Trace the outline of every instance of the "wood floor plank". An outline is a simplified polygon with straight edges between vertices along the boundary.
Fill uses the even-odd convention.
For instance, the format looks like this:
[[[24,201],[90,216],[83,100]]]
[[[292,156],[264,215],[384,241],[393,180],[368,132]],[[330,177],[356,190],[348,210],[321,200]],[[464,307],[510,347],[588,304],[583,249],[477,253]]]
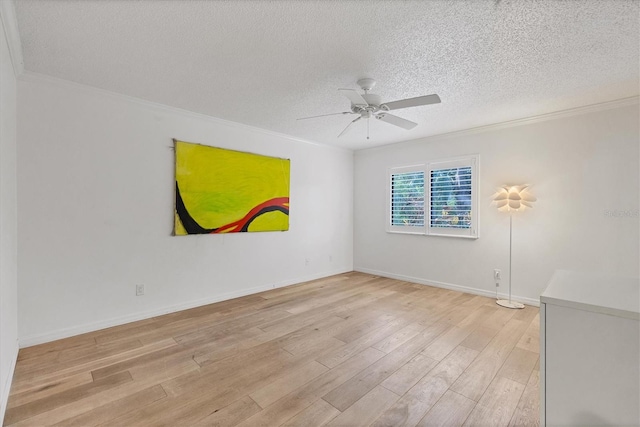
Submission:
[[[464,425],[468,427],[485,425],[499,427],[508,425],[514,413],[525,387],[525,386],[515,381],[502,377],[496,377],[471,412]]]
[[[67,349],[71,349],[76,347],[96,344],[95,333],[90,333],[62,339],[51,342],[20,349],[17,360],[21,362],[31,358],[43,355],[47,355],[52,356],[59,351]]]
[[[298,314],[292,315],[284,319],[265,323],[266,324],[259,326],[263,331],[282,335],[288,334],[301,328],[315,323],[333,315],[333,309],[322,308]],[[337,304],[334,309],[340,306]]]
[[[192,425],[200,421],[215,411],[223,408],[247,395],[254,387],[258,388],[268,383],[273,375],[277,375],[292,364],[292,356],[282,350],[278,356],[261,359],[257,358],[245,362],[240,362],[235,368],[231,368],[217,379],[206,377],[192,382],[194,387],[184,386],[177,391],[167,386],[174,381],[162,383],[163,387],[169,396],[166,401],[156,402],[128,415],[117,418],[112,422],[116,425],[130,426],[137,425],[171,426],[180,425]],[[239,366],[248,365],[243,369]],[[216,388],[210,385],[216,383]]]
[[[495,336],[499,330],[483,326],[480,326],[476,329],[460,343],[460,345],[479,351],[483,350]]]
[[[282,330],[272,330],[250,338],[242,340],[236,344],[220,349],[214,350],[217,346],[216,342],[206,346],[209,349],[205,351],[196,351],[194,354],[194,360],[206,371],[211,365],[215,365],[227,359],[236,359],[250,356],[254,353],[260,353],[264,351],[268,348],[272,349],[282,348],[302,340],[303,341],[307,340],[309,334],[317,334],[318,337],[326,338],[324,330],[345,319],[329,316],[325,318],[316,318],[314,322],[288,328],[289,332]]]
[[[394,333],[408,323],[410,319],[394,319],[374,329],[354,340],[348,342],[348,338],[345,338],[347,344],[327,354],[322,357],[318,357],[316,360],[326,366],[332,368],[336,366],[375,343]]]
[[[161,383],[194,371],[200,371],[200,366],[187,354],[177,354],[177,355],[158,360],[143,365],[133,366],[128,370],[135,382]]]
[[[539,354],[515,347],[510,354],[501,368],[498,372],[497,375],[513,380],[526,385],[531,375],[533,369],[539,359]]]
[[[13,393],[8,403],[8,408],[19,406],[24,404],[50,396],[80,385],[89,383],[93,381],[91,374],[87,372],[83,372],[81,373],[62,378],[52,382],[43,382],[41,386],[31,390],[24,391],[20,393]]]
[[[256,294],[266,299],[275,299],[283,296],[295,294],[309,290],[325,287],[331,284],[338,284],[344,282],[348,282],[355,279],[359,274],[349,273],[344,275],[340,275],[317,279],[289,286],[263,292]]]
[[[16,366],[16,373],[22,377],[40,377],[53,374],[57,372],[72,368],[80,364],[89,363],[111,356],[117,355],[127,351],[142,348],[143,344],[137,339],[130,340],[102,345],[98,344],[86,348],[69,350],[73,353],[65,358],[65,350],[59,352],[55,359],[51,363],[47,363],[40,360],[35,364],[20,364],[20,366]]]
[[[238,424],[261,410],[260,406],[253,400],[247,396],[221,409],[216,409],[209,415],[194,424],[195,427],[214,426],[222,427],[231,426]]]
[[[162,405],[151,405],[124,418],[117,418],[114,423],[125,425],[147,424],[160,425],[191,425],[211,414],[212,410],[222,408],[246,395],[275,381],[287,370],[295,369],[296,364],[309,361],[312,356],[302,355],[292,355],[270,342],[263,350],[251,350],[237,359],[230,359],[202,370],[196,378],[187,377],[163,383],[164,387],[173,399]],[[276,353],[266,355],[264,349],[275,348]],[[216,384],[215,389],[210,388],[212,383]]]
[[[49,366],[59,367],[59,361],[67,361],[86,355],[86,353],[95,353],[100,346],[93,339],[93,341],[75,345],[69,348],[59,348],[39,355],[35,355],[22,361],[19,366],[16,367],[16,373],[23,375],[31,370],[38,369]],[[139,345],[140,344],[137,340],[135,344]]]
[[[155,317],[145,319],[133,322],[115,326],[103,329],[90,333],[97,343],[104,343],[121,339],[126,339],[137,338],[137,334],[140,332],[147,331],[158,327],[158,323]],[[115,334],[112,339],[108,338]]]
[[[319,354],[320,351],[339,347],[345,344],[345,343],[331,336],[326,336],[322,334],[318,334],[318,336],[307,337],[296,342],[283,347],[283,349],[294,355],[311,354]]]
[[[530,377],[523,393],[519,401],[515,412],[508,426],[519,427],[526,426],[528,427],[540,425],[539,408],[539,379],[540,375],[539,370],[539,365],[536,365]]]
[[[426,402],[419,399],[416,396],[407,394],[399,399],[398,401],[383,413],[372,423],[372,427],[414,427],[424,415],[432,406],[435,402]]]
[[[395,393],[401,396],[405,393],[412,387],[434,367],[439,362],[425,355],[423,351],[401,367],[381,383],[382,386]]]
[[[220,368],[221,364],[230,363],[238,363],[248,358],[257,357],[266,357],[269,352],[279,351],[279,349],[302,342],[308,341],[310,334],[325,339],[327,337],[323,330],[345,320],[344,319],[332,316],[316,319],[314,323],[307,324],[281,336],[281,331],[273,332],[275,331],[267,332],[253,339],[253,338],[244,341],[235,346],[223,350],[219,352],[213,351],[202,355],[194,354],[194,360],[200,364],[203,374],[208,372],[210,376],[214,375],[214,371]],[[312,346],[307,345],[303,353],[314,350],[314,343],[306,343]],[[315,355],[319,358],[325,351],[329,351],[334,347],[324,348],[321,353]],[[333,340],[333,344],[340,345],[341,342]],[[192,380],[185,377],[185,384]]]
[[[277,401],[239,425],[241,427],[263,426],[267,427],[281,425],[311,405],[327,393],[339,386],[385,355],[381,351],[368,348],[334,368],[328,371],[309,383]]]
[[[131,375],[125,371],[112,376],[104,378],[98,381],[94,381],[90,383],[77,386],[59,393],[26,403],[22,405],[7,409],[5,416],[5,423],[10,424],[27,419],[36,415],[46,412],[59,406],[63,406],[85,396],[98,393],[116,387],[122,383],[132,381]]]
[[[537,314],[531,322],[529,326],[522,337],[518,342],[517,347],[526,350],[537,353],[539,353],[540,349],[540,343],[539,339],[540,335],[540,327],[539,314]]]
[[[357,295],[371,289],[366,280],[363,282],[356,286],[351,286],[348,288],[344,288],[339,292],[334,291],[322,297],[297,301],[295,306],[287,308],[288,313],[297,314],[328,305],[355,295]]]
[[[244,322],[253,315],[266,312],[274,311],[278,311],[277,308],[271,309],[267,306],[268,302],[262,298],[258,298],[259,302],[242,304],[238,303],[231,305],[227,305],[225,301],[220,303],[212,304],[187,311],[195,310],[198,313],[190,316],[172,317],[172,320],[166,320],[166,316],[173,316],[184,312],[174,313],[160,317],[154,318],[157,328],[152,331],[142,332],[135,335],[143,344],[147,344],[160,340],[170,338],[176,338],[181,335],[191,332],[195,332],[202,328],[212,326],[221,329],[230,322],[240,323]]]
[[[174,336],[175,341],[179,344],[193,346],[224,338],[251,328],[259,326],[271,321],[278,321],[290,317],[291,314],[279,309],[268,309],[258,311],[242,317],[229,319],[219,323],[215,323],[206,327],[202,327],[195,331],[188,331]]]
[[[524,309],[520,309],[515,311],[513,318],[514,320],[518,320],[527,323],[531,322],[536,316],[539,316],[538,312],[539,312],[538,308],[530,306],[525,305]]]
[[[440,336],[423,351],[424,354],[432,359],[439,361],[443,359],[455,348],[470,335],[472,331],[468,329],[465,329],[455,326]]]
[[[413,395],[423,401],[435,403],[447,389],[451,387],[462,374],[472,363],[477,357],[479,353],[474,350],[459,346],[429,372],[413,387],[409,390],[408,394]]]
[[[91,371],[91,373],[95,381],[112,376],[120,372],[126,371],[134,367],[149,363],[179,354],[185,354],[190,353],[190,350],[178,345],[174,345],[166,348],[151,352],[132,358],[101,368]]]
[[[378,427],[389,426],[415,426],[423,417],[428,410],[432,408],[474,359],[478,355],[477,351],[459,346],[442,361],[432,369],[406,393],[373,424]]]
[[[468,315],[454,325],[464,329],[468,329],[472,331],[476,330],[479,326],[489,319],[500,307],[496,305],[488,306],[485,304],[475,307],[468,313]],[[484,299],[480,301],[480,302],[484,302]]]
[[[356,272],[351,272],[152,318],[20,350],[3,425],[22,427],[58,425],[107,426],[278,426],[344,425],[413,426],[422,423],[460,424],[466,415],[473,422],[536,426],[538,422],[538,374],[539,316],[537,307],[506,311],[490,298]]]
[[[193,359],[203,368],[229,358],[237,357],[252,349],[265,345],[272,340],[276,340],[285,336],[277,332],[266,332],[260,331],[255,334],[253,329],[243,332],[241,335],[234,338],[230,338],[228,342],[224,342],[219,346],[212,347],[208,346],[197,348],[193,354]]]
[[[475,406],[474,401],[450,390],[449,389],[417,425],[420,427],[440,427],[444,426],[451,427],[462,426],[465,421]],[[480,423],[475,426],[480,426]]]
[[[481,326],[486,327],[492,329],[499,330],[503,328],[515,315],[517,310],[508,309],[501,307],[497,310],[483,322]]]
[[[319,399],[313,404],[285,423],[282,427],[308,427],[310,426],[319,427],[323,426],[340,414],[338,410],[322,399]]]
[[[397,348],[417,335],[425,329],[425,326],[417,322],[406,326],[397,332],[380,341],[372,346],[374,348],[384,352],[389,353]]]
[[[162,381],[181,376],[189,372],[195,368],[199,368],[197,364],[191,361],[174,365],[167,366],[159,370],[155,370],[153,374],[149,373],[142,379],[138,379],[132,374],[134,381],[127,382],[106,392],[81,397],[73,402],[40,414],[23,421],[13,424],[17,427],[27,427],[52,425],[61,422],[66,419],[82,414],[93,409],[132,395],[150,387],[157,385]],[[147,367],[141,367],[138,369],[144,369]]]
[[[226,384],[227,381],[232,381],[237,377],[258,373],[262,369],[273,369],[284,364],[293,364],[296,357],[276,346],[265,346],[260,348],[261,351],[252,351],[244,354],[237,358],[226,359],[217,364],[211,365],[180,377],[162,383],[166,392],[172,396],[177,396],[182,394],[191,392],[193,393],[204,392],[209,388],[211,383]]]
[[[160,385],[156,385],[132,394],[120,399],[67,419],[55,424],[55,426],[76,427],[82,427],[95,426],[107,423],[115,417],[129,412],[151,403],[165,398],[166,394]]]
[[[459,378],[452,386],[451,389],[456,392],[477,402],[485,391],[524,332],[527,325],[520,321],[514,320],[510,320],[481,352],[471,365]]]
[[[379,313],[372,321],[356,325],[355,327],[344,330],[339,333],[334,335],[334,337],[346,343],[350,343],[357,340],[382,327],[396,321],[404,323],[402,327],[407,325],[410,321],[403,321],[410,316],[398,316],[394,314],[385,314]],[[413,320],[413,317],[409,318]]]
[[[440,319],[441,320],[456,325],[463,323],[475,309],[478,309],[486,304],[486,299],[485,297],[462,294],[456,298],[456,305],[444,312]],[[478,318],[484,317],[483,312],[479,312]]]
[[[238,308],[242,308],[248,305],[255,305],[265,300],[258,294],[232,299],[175,312],[153,318],[154,323],[164,326],[181,322],[183,320],[200,322],[202,320],[228,313],[231,311],[237,312]]]
[[[378,416],[389,408],[392,404],[396,402],[399,396],[383,387],[379,386],[373,389],[326,425],[335,427],[342,426],[353,426],[357,425],[366,426],[373,422]]]
[[[328,402],[338,409],[342,411],[346,409],[379,384],[414,357],[421,351],[431,342],[450,327],[447,323],[437,323],[427,328],[420,334],[396,349],[362,372],[341,386],[322,397]]]
[[[76,374],[89,372],[125,360],[176,345],[174,339],[167,339],[151,344],[96,359],[70,366],[64,369],[58,370],[48,373],[35,376],[31,373],[27,374],[16,374],[13,381],[11,391],[13,393],[21,393],[25,391],[37,389],[42,384],[47,384],[62,380]]]
[[[316,361],[312,361],[297,368],[290,370],[270,384],[251,393],[250,396],[261,408],[265,408],[272,403],[317,377],[329,369]]]

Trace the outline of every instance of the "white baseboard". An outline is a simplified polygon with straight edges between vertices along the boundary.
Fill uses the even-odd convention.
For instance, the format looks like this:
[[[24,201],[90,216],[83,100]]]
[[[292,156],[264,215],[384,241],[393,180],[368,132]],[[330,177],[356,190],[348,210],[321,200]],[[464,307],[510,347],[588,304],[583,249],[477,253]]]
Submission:
[[[6,411],[13,378],[17,361],[18,354],[19,350],[18,342],[16,342],[14,355],[12,361],[9,371],[9,375],[8,375],[4,384],[2,384],[2,392],[0,406],[0,425],[3,425],[4,416]]]
[[[53,341],[128,323],[166,314],[193,308],[253,294],[269,290],[305,282],[352,271],[352,269],[342,269],[331,271],[287,280],[280,282],[257,286],[239,291],[229,292],[197,300],[164,307],[148,311],[90,323],[73,327],[61,329],[40,334],[29,335],[20,338],[19,342],[20,348],[22,348]]]
[[[406,281],[420,284],[442,288],[493,298],[495,298],[495,292],[464,286],[442,282],[425,279],[370,269],[354,267],[354,271],[366,273],[384,277]],[[512,300],[520,302],[527,305],[539,307],[539,300],[530,298],[512,295]],[[498,293],[499,298],[508,298],[508,295]]]

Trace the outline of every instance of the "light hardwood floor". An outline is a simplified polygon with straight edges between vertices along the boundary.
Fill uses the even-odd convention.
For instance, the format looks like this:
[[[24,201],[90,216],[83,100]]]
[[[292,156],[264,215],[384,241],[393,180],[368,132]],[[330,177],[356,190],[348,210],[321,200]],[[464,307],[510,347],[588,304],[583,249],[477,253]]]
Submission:
[[[493,299],[353,272],[128,324],[20,350],[4,425],[125,426],[323,426],[501,426],[538,424],[538,367],[539,317],[537,307],[511,310],[497,306]]]

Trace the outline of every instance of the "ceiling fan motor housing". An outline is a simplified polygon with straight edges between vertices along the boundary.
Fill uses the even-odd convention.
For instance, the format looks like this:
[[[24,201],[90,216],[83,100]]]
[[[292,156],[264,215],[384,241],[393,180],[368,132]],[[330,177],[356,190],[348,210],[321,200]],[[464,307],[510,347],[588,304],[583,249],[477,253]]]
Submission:
[[[375,79],[369,78],[362,78],[357,81],[357,84],[366,92],[371,90],[376,84],[376,83]]]
[[[381,97],[375,94],[366,93],[362,95],[362,96],[368,105],[358,105],[352,104],[351,107],[352,112],[361,114],[368,113],[366,117],[370,117],[371,114],[380,111]]]

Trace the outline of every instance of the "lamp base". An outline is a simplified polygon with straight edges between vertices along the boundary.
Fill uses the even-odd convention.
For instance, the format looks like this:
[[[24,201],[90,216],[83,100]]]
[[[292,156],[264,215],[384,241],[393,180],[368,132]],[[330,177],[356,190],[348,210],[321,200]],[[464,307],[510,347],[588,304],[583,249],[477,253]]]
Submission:
[[[506,300],[496,300],[496,303],[501,306],[508,308],[515,309],[523,309],[524,305],[520,303],[512,301]]]

